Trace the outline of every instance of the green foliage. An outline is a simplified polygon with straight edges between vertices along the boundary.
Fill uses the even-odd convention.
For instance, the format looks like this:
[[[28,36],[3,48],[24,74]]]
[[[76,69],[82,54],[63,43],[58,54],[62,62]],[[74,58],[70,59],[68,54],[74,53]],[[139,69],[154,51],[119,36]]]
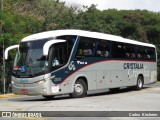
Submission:
[[[43,21],[29,16],[26,16],[18,14],[18,13],[7,10],[8,11],[4,10],[3,12],[0,12],[0,22],[2,26],[2,33],[0,35],[0,64],[2,67],[3,55],[3,43],[5,48],[12,45],[18,44],[22,38],[31,34],[42,31]],[[10,60],[6,61],[6,72],[5,76],[7,80],[7,87],[10,82],[10,76],[13,64],[13,62],[15,55],[15,51],[11,51],[9,55],[9,59]],[[0,73],[1,79],[3,74],[4,75],[2,68],[1,66]],[[1,80],[0,83],[2,83]]]
[[[31,17],[19,15],[20,14],[9,12],[3,12],[3,15],[2,13],[0,14],[2,21],[2,31],[3,33],[1,34],[0,41],[1,45],[4,40],[5,46],[7,46],[12,45],[18,43],[20,40],[21,39],[26,36],[30,34],[31,34],[42,31],[42,27],[43,21],[39,20],[36,19]]]

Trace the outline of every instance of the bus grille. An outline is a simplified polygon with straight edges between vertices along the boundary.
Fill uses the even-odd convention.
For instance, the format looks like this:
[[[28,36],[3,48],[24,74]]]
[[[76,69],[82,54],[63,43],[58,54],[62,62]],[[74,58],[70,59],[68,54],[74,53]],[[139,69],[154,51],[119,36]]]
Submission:
[[[35,87],[39,84],[37,83],[25,84],[15,83],[14,82],[14,86],[19,87]]]

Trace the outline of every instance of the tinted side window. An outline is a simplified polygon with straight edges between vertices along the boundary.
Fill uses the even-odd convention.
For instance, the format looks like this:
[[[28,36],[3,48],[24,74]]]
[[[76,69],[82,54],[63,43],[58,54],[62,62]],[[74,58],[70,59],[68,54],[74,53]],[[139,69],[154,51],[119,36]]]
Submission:
[[[153,48],[148,48],[147,60],[148,59],[152,60],[156,60],[156,58],[155,49]]]
[[[134,45],[129,44],[125,44],[124,48],[125,50],[125,58],[130,59],[135,59],[136,57],[135,49]]]
[[[122,43],[116,42],[112,42],[112,57],[115,58],[125,58],[125,52],[126,48],[124,44]]]
[[[105,40],[97,40],[96,51],[96,57],[110,57],[111,53],[110,49],[111,47],[110,46],[110,42]]]
[[[77,36],[67,35],[63,35],[65,36],[59,36],[55,39],[61,39],[66,40],[64,47],[65,46],[63,49],[64,49],[66,58],[64,58],[68,60],[71,53],[71,51],[73,47],[76,40]]]
[[[65,58],[67,58],[66,55],[65,51],[66,53],[65,49],[66,45],[65,47],[65,43],[59,43],[52,45],[50,49],[50,55],[49,53],[50,57],[49,62],[49,68],[50,66],[52,71],[59,68],[63,66],[67,63],[68,59]]]
[[[137,59],[142,59],[143,60],[147,59],[147,48],[146,47],[138,46],[136,47],[138,47],[137,52]]]
[[[85,37],[81,37],[79,45],[76,56],[76,59],[79,59],[87,57],[93,57],[95,54],[95,45],[96,47],[95,40],[94,39]]]

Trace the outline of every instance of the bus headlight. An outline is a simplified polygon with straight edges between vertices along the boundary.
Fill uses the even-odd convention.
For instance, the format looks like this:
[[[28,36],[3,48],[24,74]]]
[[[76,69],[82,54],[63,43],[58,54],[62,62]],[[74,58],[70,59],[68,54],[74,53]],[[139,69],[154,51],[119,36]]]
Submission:
[[[15,83],[12,79],[11,84],[13,85]]]
[[[38,84],[42,84],[46,81],[44,80],[40,80],[42,81],[38,81]]]

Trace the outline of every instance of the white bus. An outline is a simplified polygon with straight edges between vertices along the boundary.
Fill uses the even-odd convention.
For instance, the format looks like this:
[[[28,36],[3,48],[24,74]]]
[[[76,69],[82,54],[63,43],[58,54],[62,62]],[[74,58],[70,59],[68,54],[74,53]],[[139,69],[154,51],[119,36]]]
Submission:
[[[83,97],[87,95],[87,91],[102,89],[108,89],[112,91],[118,90],[122,87],[126,87],[133,86],[138,90],[142,89],[144,84],[148,84],[153,83],[157,81],[157,60],[156,47],[151,44],[140,42],[123,38],[123,37],[106,34],[102,33],[85,31],[81,30],[55,30],[31,35],[22,39],[20,45],[15,45],[10,47],[6,49],[5,54],[5,58],[8,59],[8,51],[14,48],[18,50],[15,58],[13,70],[12,75],[12,85],[13,93],[17,94],[34,95],[41,95],[46,98],[49,99],[53,98],[55,95],[68,94],[73,97]]]

